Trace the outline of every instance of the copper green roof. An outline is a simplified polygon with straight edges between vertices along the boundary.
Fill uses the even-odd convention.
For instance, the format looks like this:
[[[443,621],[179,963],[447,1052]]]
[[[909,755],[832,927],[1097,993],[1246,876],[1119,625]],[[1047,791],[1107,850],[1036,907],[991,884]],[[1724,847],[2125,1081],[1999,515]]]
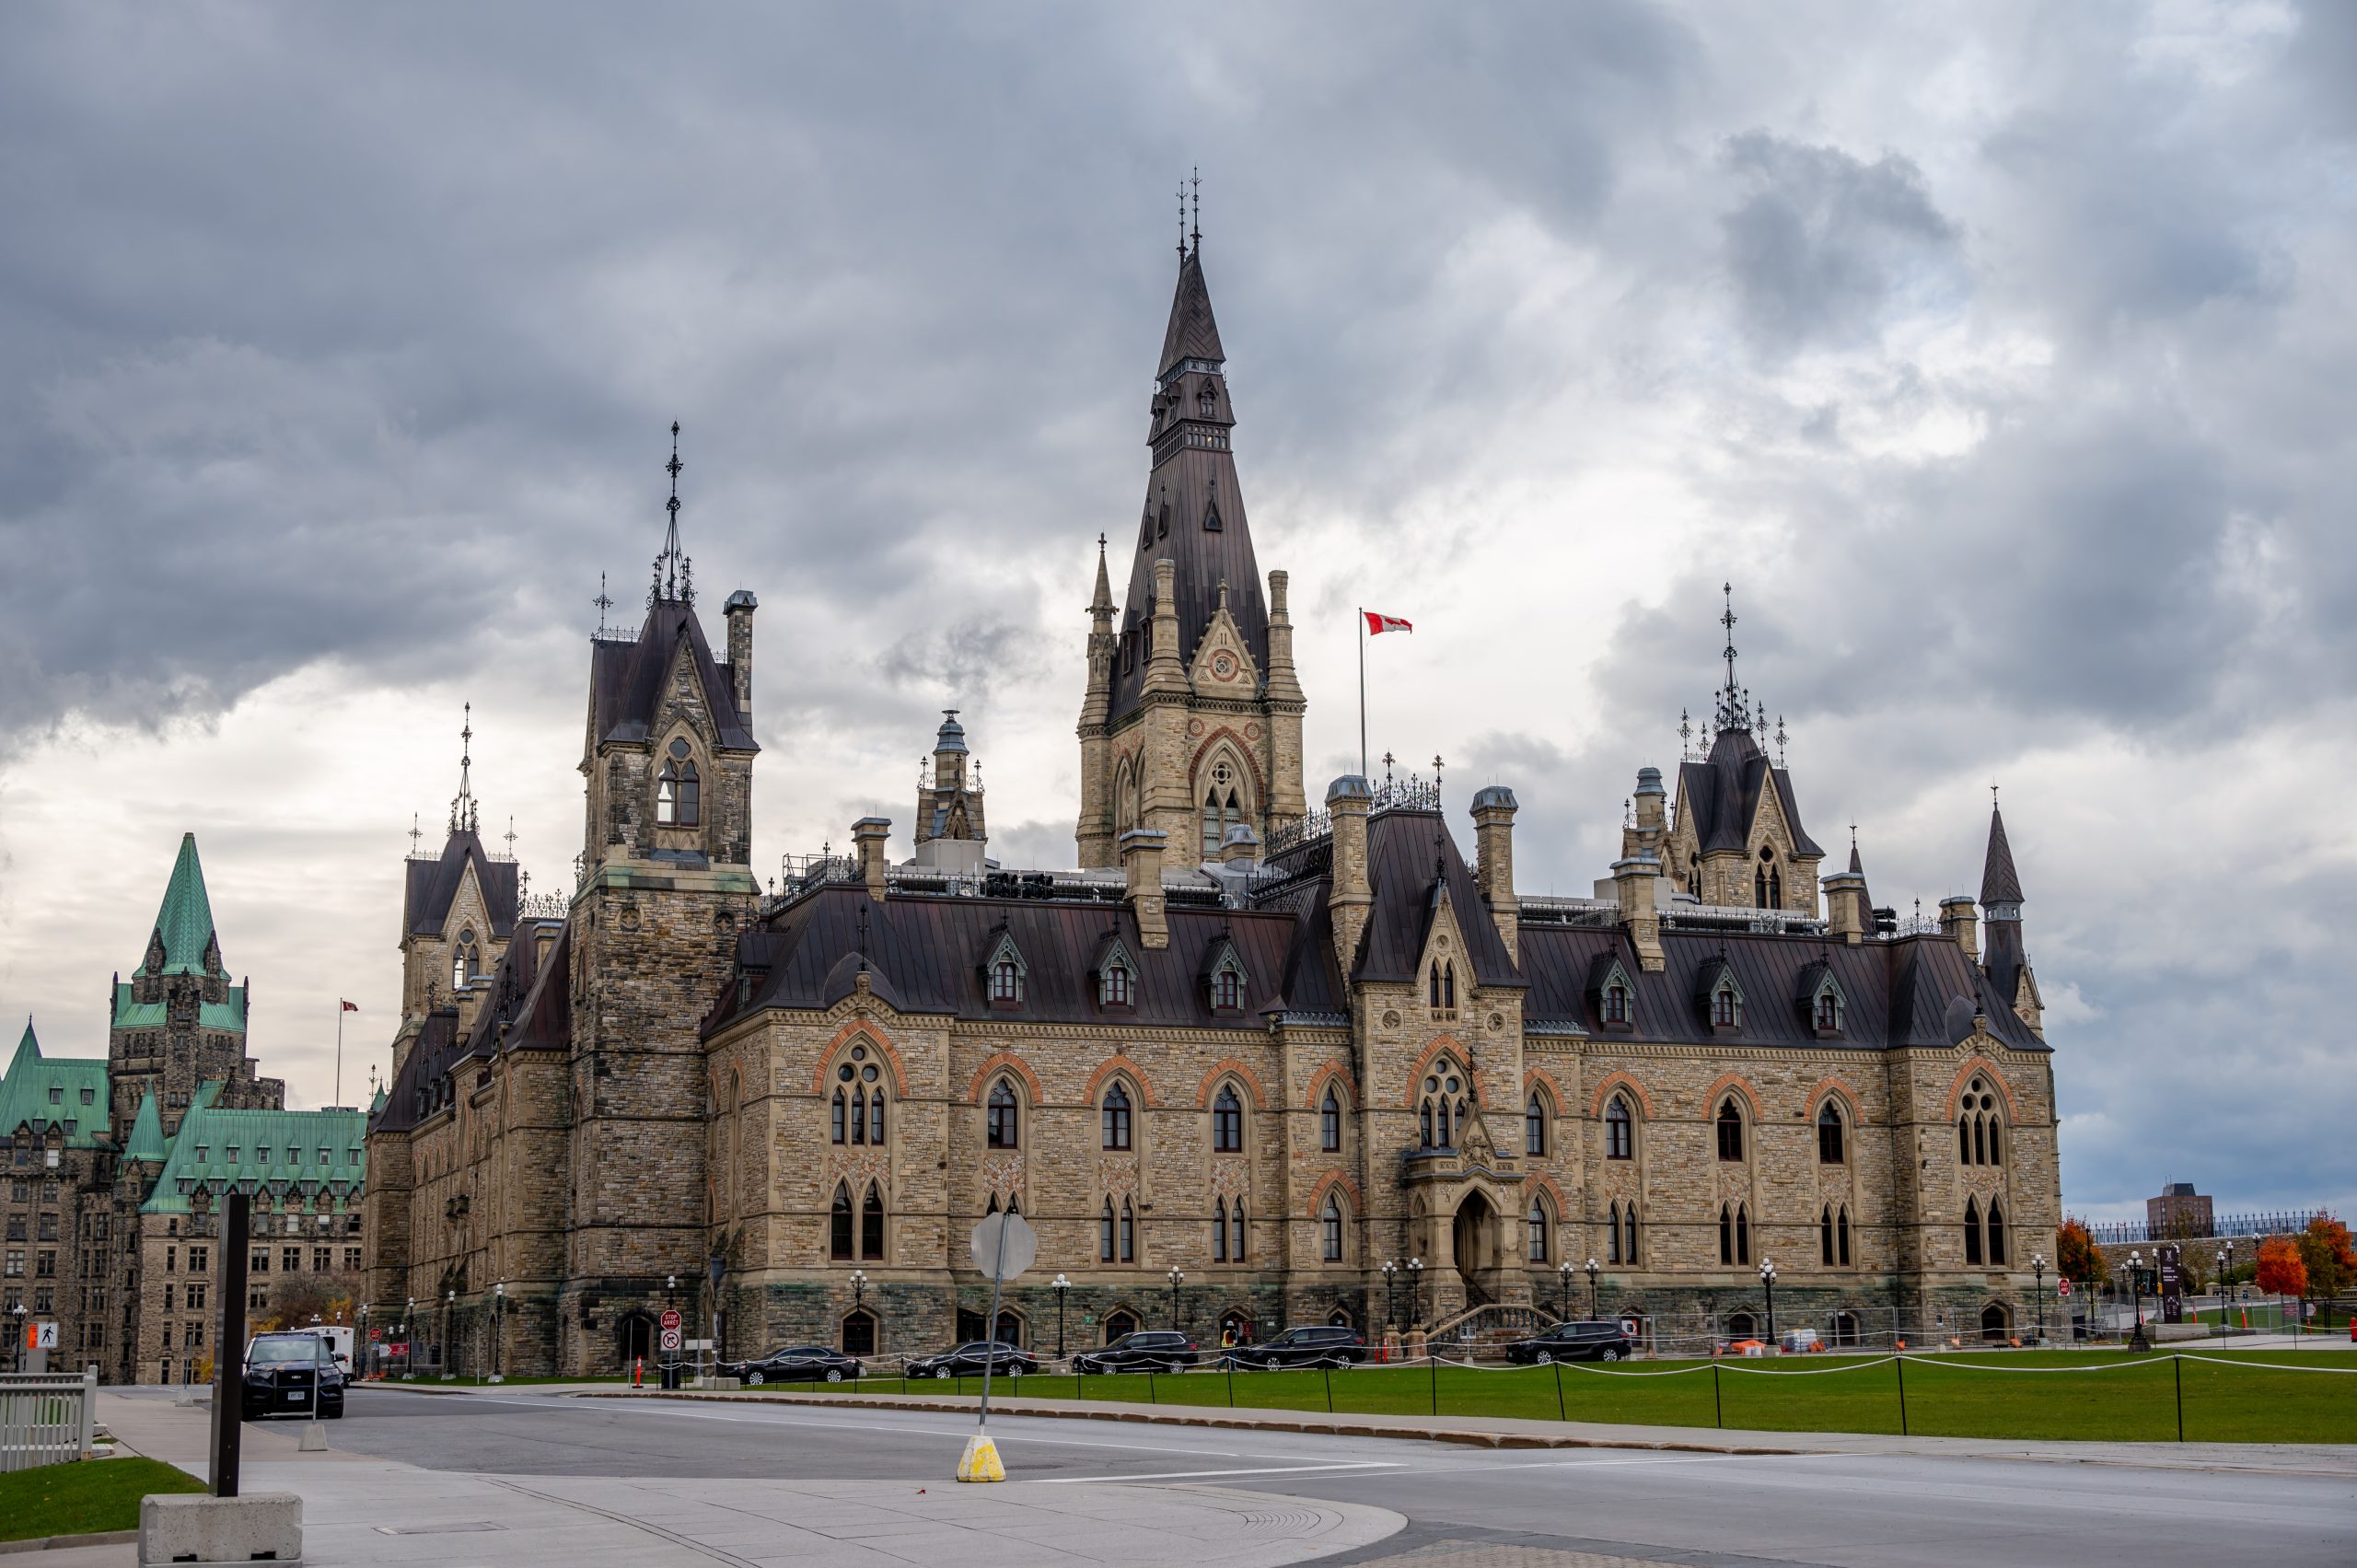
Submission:
[[[4,1076],[0,1074],[0,1136],[13,1136],[21,1130],[44,1137],[53,1123],[63,1131],[66,1148],[96,1148],[110,1140],[107,1063],[102,1059],[46,1059],[42,1055],[29,1019]]]
[[[161,1163],[167,1158],[168,1149],[162,1132],[155,1091],[150,1087],[144,1093],[124,1156],[127,1161],[145,1161]]]
[[[133,1000],[133,985],[127,981],[116,981],[111,1026],[115,1028],[163,1028],[168,1022],[167,1004],[161,1002],[141,1003]],[[241,985],[228,986],[225,1002],[203,1002],[199,1005],[198,1026],[203,1028],[241,1031],[246,1028],[247,989]]]
[[[206,972],[205,957],[208,947],[215,943],[215,927],[193,832],[184,833],[154,928],[164,947],[164,961],[159,970],[149,971],[144,960],[139,973],[199,974]]]
[[[250,1183],[252,1191],[274,1195],[325,1193],[348,1202],[357,1200],[365,1180],[365,1114],[349,1109],[306,1111],[221,1109],[214,1104],[220,1086],[213,1082],[201,1090],[172,1140],[165,1167],[142,1213],[188,1213],[191,1198],[200,1186],[218,1193]]]

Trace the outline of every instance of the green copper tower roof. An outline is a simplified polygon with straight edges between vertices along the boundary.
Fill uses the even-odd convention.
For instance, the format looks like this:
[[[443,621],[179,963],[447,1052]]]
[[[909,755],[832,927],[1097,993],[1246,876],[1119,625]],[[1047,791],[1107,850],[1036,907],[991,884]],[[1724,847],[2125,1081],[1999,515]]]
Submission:
[[[127,1161],[146,1161],[160,1164],[167,1158],[168,1147],[162,1132],[155,1092],[151,1087],[143,1095],[124,1156]]]
[[[357,1110],[294,1111],[217,1108],[218,1081],[206,1082],[170,1143],[168,1163],[140,1212],[147,1214],[187,1213],[200,1186],[217,1194],[234,1186],[270,1193],[282,1214],[290,1198],[300,1198],[318,1213],[351,1212],[365,1186],[366,1117]]]
[[[109,1136],[107,1064],[103,1059],[44,1059],[29,1019],[4,1075],[0,1075],[0,1136],[12,1136],[22,1127],[39,1138],[54,1127],[63,1133],[64,1148],[95,1148]]]
[[[152,972],[144,960],[139,973],[199,974],[206,972],[205,953],[212,947],[216,964],[218,956],[214,922],[193,832],[184,833],[154,928],[163,947],[163,964]]]

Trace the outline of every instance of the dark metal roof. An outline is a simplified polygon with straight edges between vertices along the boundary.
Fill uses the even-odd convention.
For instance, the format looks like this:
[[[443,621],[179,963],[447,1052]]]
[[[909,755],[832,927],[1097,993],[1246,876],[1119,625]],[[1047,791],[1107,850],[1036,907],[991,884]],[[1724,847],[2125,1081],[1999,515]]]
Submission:
[[[1983,906],[2003,902],[2018,903],[2025,900],[2000,809],[1992,806],[1992,814],[1980,900]]]
[[[467,866],[473,865],[493,937],[505,940],[513,931],[517,908],[519,866],[517,862],[493,860],[471,828],[452,830],[439,857],[433,861],[412,860],[406,862],[404,927],[412,935],[440,935]]]
[[[679,645],[684,642],[723,748],[754,751],[759,749],[736,703],[733,682],[725,667],[715,660],[691,603],[681,599],[658,599],[652,606],[636,642],[598,640],[592,643],[592,714],[598,738],[604,740],[633,741],[647,739],[658,715],[667,682]]]
[[[1518,987],[1526,983],[1507,952],[1471,875],[1437,810],[1393,810],[1377,814],[1369,821],[1368,868],[1373,901],[1353,972],[1360,981],[1410,981],[1415,979],[1435,910],[1434,894],[1437,868],[1479,985]]]
[[[1182,261],[1155,377],[1159,381],[1185,358],[1224,362],[1225,355],[1201,265],[1200,250],[1190,250]]]
[[[471,1059],[486,1059],[501,1051],[565,1050],[570,1039],[569,947],[570,922],[556,935],[545,963],[540,958],[534,923],[525,923],[485,981],[489,990],[464,1036],[459,1031],[459,1009],[451,1005],[429,1012],[408,1055],[370,1124],[370,1132],[408,1130],[447,1102],[453,1090],[446,1080],[456,1065]]]
[[[1747,729],[1730,728],[1720,731],[1706,760],[1681,763],[1679,795],[1703,850],[1745,849],[1763,789],[1773,787],[1799,855],[1821,857],[1824,853],[1803,827],[1788,770],[1772,766]]]
[[[444,1006],[430,1012],[423,1021],[416,1040],[389,1090],[382,1109],[371,1119],[369,1132],[409,1131],[438,1106],[438,1087],[462,1050],[458,1029],[459,1015],[456,1006]],[[420,1090],[426,1091],[423,1104]]]

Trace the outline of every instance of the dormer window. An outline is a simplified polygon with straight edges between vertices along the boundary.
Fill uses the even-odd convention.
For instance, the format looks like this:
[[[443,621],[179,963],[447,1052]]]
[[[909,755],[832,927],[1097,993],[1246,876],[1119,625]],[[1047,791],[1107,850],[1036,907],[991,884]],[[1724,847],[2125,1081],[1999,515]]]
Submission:
[[[1009,1008],[1020,1006],[1025,999],[1028,968],[1011,935],[1001,926],[996,941],[983,965],[984,982],[989,1002],[993,1007]]]
[[[1099,975],[1100,1005],[1127,1007],[1133,1005],[1132,971],[1124,964],[1116,962],[1104,969]]]
[[[656,800],[656,822],[665,826],[695,826],[700,820],[700,779],[688,740],[677,737],[669,742],[667,757],[658,775]]]
[[[1629,993],[1627,987],[1617,982],[1605,989],[1605,1021],[1609,1024],[1623,1025],[1629,1023]]]
[[[1839,995],[1829,989],[1820,994],[1817,1001],[1816,1026],[1820,1032],[1836,1032],[1841,1028],[1841,1010]]]
[[[1239,1011],[1243,1005],[1246,976],[1240,961],[1231,943],[1223,936],[1214,947],[1217,956],[1206,979],[1209,1000],[1214,1012],[1227,1013]]]
[[[1732,1028],[1737,1024],[1739,1004],[1736,993],[1731,986],[1723,986],[1714,993],[1713,1018],[1714,1027]]]

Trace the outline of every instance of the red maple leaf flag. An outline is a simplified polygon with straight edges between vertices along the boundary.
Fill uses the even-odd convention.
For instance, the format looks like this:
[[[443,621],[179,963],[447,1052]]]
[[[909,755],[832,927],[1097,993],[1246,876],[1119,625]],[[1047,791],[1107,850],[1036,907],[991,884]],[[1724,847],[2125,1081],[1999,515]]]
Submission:
[[[360,1010],[357,1005],[347,1000],[341,1000],[341,1010],[344,1012],[355,1012]]]
[[[1370,636],[1389,632],[1413,632],[1412,624],[1409,621],[1377,612],[1363,610]]]

